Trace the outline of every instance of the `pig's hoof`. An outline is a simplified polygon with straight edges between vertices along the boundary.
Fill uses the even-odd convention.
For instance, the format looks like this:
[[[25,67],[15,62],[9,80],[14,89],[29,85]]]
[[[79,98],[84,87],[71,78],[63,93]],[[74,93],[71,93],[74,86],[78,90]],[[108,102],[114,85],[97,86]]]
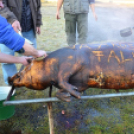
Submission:
[[[77,91],[75,91],[75,95],[71,95],[79,99],[81,98],[81,93]]]
[[[71,100],[70,96],[71,96],[68,92],[64,91],[60,91],[62,90],[58,91],[56,94],[56,97],[63,101],[68,102],[72,101]]]
[[[79,92],[77,87],[73,86],[72,86],[71,90],[73,91],[71,92],[70,92],[72,96],[73,96],[79,99],[81,98],[81,93]]]

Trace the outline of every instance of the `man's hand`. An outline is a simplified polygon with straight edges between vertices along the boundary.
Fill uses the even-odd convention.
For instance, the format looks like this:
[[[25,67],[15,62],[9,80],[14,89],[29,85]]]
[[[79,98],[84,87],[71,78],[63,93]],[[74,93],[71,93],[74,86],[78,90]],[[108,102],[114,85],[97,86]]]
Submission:
[[[20,63],[22,63],[24,65],[28,65],[29,64],[28,60],[32,59],[32,57],[19,57],[20,59]]]
[[[41,34],[41,30],[40,27],[36,27],[36,31],[39,36]]]
[[[38,53],[37,57],[41,57],[42,56],[46,57],[47,55],[48,54],[44,51],[42,50],[38,50],[37,49]]]
[[[57,10],[56,17],[57,20],[60,19],[60,14]]]
[[[57,7],[56,18],[57,20],[60,19],[60,11],[62,4],[63,6],[63,1],[65,0],[58,0],[57,3]]]
[[[90,4],[90,7],[93,13],[93,15],[96,21],[97,21],[97,16],[95,12],[95,4]]]
[[[18,33],[20,30],[21,32],[21,27],[19,21],[15,20],[12,24],[13,29]]]
[[[93,13],[93,15],[96,21],[98,20],[96,13]]]

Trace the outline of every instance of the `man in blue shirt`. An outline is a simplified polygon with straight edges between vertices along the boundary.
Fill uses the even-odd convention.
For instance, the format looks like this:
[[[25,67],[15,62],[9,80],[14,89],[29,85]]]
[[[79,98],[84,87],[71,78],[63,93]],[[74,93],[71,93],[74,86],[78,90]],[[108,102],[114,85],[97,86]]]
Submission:
[[[46,52],[41,50],[37,50],[31,45],[27,43],[29,42],[26,42],[24,38],[23,38],[18,34],[16,33],[12,27],[7,21],[5,18],[0,15],[0,43],[4,44],[5,45],[11,49],[15,52],[23,53],[25,55],[30,56],[30,55],[36,58],[36,57],[45,56],[46,56]],[[27,58],[25,57],[16,57],[0,53],[0,62],[13,63],[21,63],[25,65],[29,63],[27,63],[28,56]],[[4,7],[3,6],[2,0],[0,0],[0,9]]]
[[[41,7],[41,0],[3,0],[4,7],[1,11],[0,9],[0,15],[6,18],[7,20],[12,26],[17,33],[18,33],[20,30],[23,37],[29,40],[33,43],[34,48],[38,48],[36,46],[36,33],[39,34],[40,34],[41,30],[40,27],[42,24],[42,16],[40,11]],[[13,75],[17,73],[17,68],[15,64],[12,64],[2,63],[2,70],[4,78],[5,83],[7,83],[7,81],[8,77]],[[14,51],[13,51],[4,45],[2,44],[0,44],[0,48],[1,52],[6,54],[13,55],[14,55]]]

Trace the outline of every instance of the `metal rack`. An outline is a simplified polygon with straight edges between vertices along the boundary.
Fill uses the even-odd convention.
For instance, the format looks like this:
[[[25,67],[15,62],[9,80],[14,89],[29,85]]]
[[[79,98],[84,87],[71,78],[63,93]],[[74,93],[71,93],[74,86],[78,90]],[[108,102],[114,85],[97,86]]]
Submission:
[[[54,123],[53,119],[52,108],[52,102],[59,102],[59,101],[63,102],[56,97],[51,97],[52,87],[51,85],[49,93],[49,98],[30,99],[24,100],[18,100],[10,101],[10,99],[12,95],[14,88],[12,87],[13,88],[9,91],[6,101],[2,104],[7,105],[18,105],[23,104],[36,103],[40,103],[42,102],[45,103],[43,102],[47,103],[47,109],[48,113],[49,121],[50,134],[54,134],[54,126],[53,121]],[[125,93],[115,93],[111,94],[95,95],[85,96],[81,96],[81,99],[85,100],[86,99],[96,99],[107,98],[118,97],[133,96],[134,94],[134,92],[127,92]]]

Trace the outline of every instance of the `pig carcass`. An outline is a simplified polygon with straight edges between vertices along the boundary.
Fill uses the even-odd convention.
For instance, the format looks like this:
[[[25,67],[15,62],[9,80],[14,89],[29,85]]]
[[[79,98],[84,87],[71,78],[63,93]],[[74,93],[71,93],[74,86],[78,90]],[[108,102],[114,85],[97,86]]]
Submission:
[[[75,98],[80,98],[80,92],[81,92],[89,88],[93,88],[114,89],[118,90],[121,89],[129,89],[134,87],[134,44],[130,43],[109,43],[105,44],[99,44],[75,45],[72,47],[68,47],[62,48],[51,53],[45,58],[39,61],[33,59],[30,64],[25,67],[22,71],[14,75],[13,77],[9,78],[9,83],[15,87],[20,87],[24,86],[30,89],[39,90],[43,90],[52,85],[59,89],[56,95],[59,99],[66,101],[70,101],[70,95],[77,97]]]

